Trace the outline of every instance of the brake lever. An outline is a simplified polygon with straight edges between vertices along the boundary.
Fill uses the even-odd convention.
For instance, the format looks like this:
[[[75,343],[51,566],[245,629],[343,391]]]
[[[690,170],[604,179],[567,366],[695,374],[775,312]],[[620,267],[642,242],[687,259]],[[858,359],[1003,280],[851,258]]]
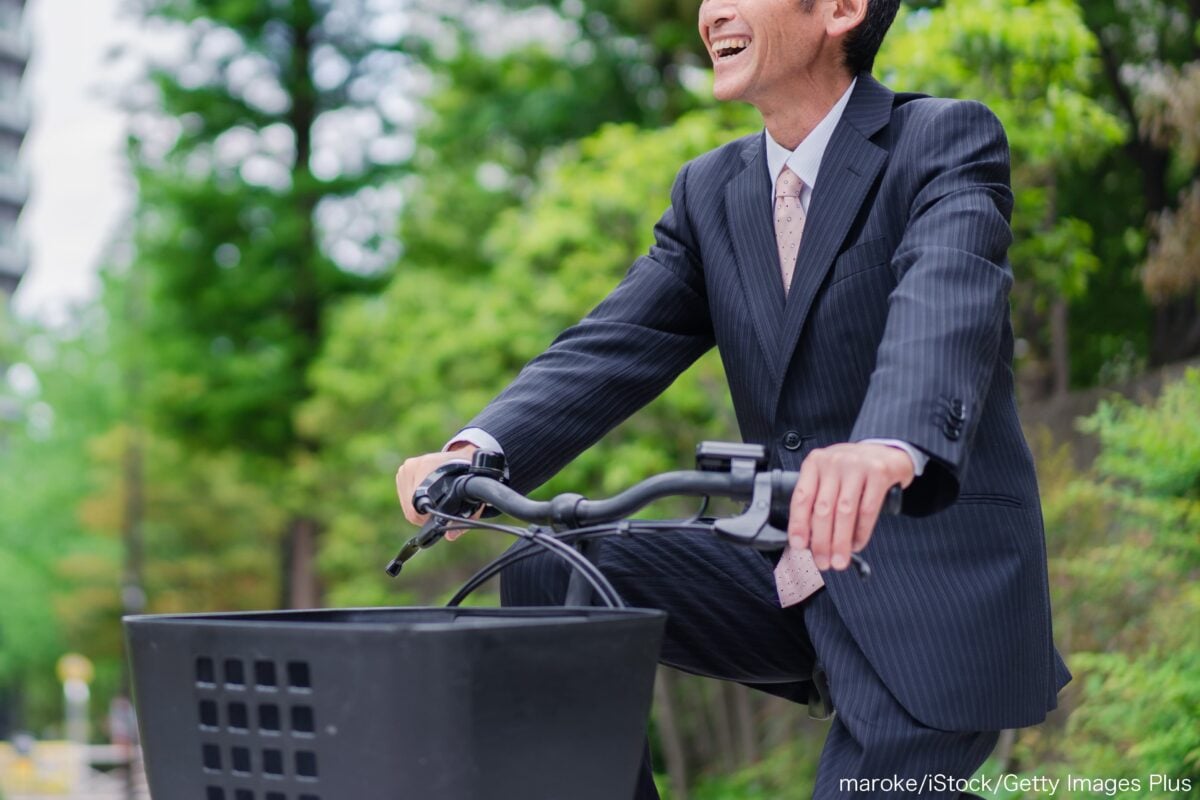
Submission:
[[[392,577],[397,577],[406,563],[421,550],[430,547],[438,541],[445,535],[446,529],[444,522],[436,518],[432,518],[421,527],[418,533],[406,542],[399,552],[385,568],[385,572]]]
[[[413,504],[418,513],[425,514],[439,508],[449,515],[470,517],[483,510],[482,516],[495,516],[498,512],[481,504],[464,505],[460,493],[463,480],[469,476],[481,475],[501,480],[505,478],[505,463],[502,455],[491,451],[479,450],[474,453],[471,461],[455,459],[447,462],[429,474],[414,491]],[[443,538],[447,530],[447,521],[433,516],[420,529],[417,534],[407,541],[399,552],[384,569],[390,577],[397,577],[404,565],[421,550],[431,547]]]
[[[742,514],[735,517],[718,520],[714,523],[714,530],[725,538],[762,551],[782,550],[788,543],[787,533],[774,525],[773,520],[786,520],[790,495],[787,487],[783,485],[782,473],[778,470],[756,474],[750,503]],[[887,514],[899,514],[902,503],[902,491],[900,485],[894,485],[888,493],[880,513]],[[867,561],[858,554],[854,552],[851,556],[851,563],[862,578],[870,577],[871,568]]]

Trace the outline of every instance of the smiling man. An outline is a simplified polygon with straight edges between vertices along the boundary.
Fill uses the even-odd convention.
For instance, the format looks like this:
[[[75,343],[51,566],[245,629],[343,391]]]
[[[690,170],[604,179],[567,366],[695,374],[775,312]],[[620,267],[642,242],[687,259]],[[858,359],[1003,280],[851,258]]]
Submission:
[[[397,474],[397,489],[410,521],[422,521],[410,505],[413,488],[436,466],[478,445],[505,452],[515,487],[532,489],[654,396],[713,344],[721,352],[743,438],[766,446],[774,466],[801,471],[791,504],[788,550],[772,557],[684,533],[606,542],[599,564],[629,603],[670,612],[661,661],[693,673],[741,682],[800,702],[832,703],[835,714],[821,758],[815,795],[952,797],[990,753],[1000,730],[1041,722],[1070,676],[1052,644],[1043,528],[1033,463],[1019,425],[1014,398],[1007,253],[1012,205],[1007,144],[1000,122],[980,103],[892,93],[869,73],[900,0],[703,0],[698,28],[713,60],[715,96],[750,103],[761,112],[766,129],[683,164],[650,250],[602,303],[533,362],[440,453],[408,459]],[[506,605],[556,604],[565,596],[567,572],[550,558],[532,558],[505,574],[501,592]],[[881,499],[894,483],[904,487],[903,516],[879,518]],[[866,582],[846,570],[851,552],[863,552],[876,569]],[[636,787],[638,800],[657,797],[647,763]]]

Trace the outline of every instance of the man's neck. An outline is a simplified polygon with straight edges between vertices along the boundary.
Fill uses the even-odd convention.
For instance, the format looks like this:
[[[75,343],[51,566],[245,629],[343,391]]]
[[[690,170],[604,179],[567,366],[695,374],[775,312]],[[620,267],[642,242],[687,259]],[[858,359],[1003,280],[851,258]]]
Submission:
[[[839,69],[835,74],[825,76],[824,80],[807,80],[787,97],[756,104],[763,118],[765,127],[775,141],[789,150],[794,150],[826,116],[850,86],[854,77]]]

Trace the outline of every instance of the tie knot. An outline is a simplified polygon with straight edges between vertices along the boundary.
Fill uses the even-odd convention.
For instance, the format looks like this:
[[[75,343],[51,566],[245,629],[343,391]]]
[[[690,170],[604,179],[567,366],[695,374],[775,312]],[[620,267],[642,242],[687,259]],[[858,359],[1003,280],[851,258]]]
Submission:
[[[779,174],[776,184],[776,197],[785,197],[796,198],[800,197],[804,184],[800,177],[789,168],[785,166]]]

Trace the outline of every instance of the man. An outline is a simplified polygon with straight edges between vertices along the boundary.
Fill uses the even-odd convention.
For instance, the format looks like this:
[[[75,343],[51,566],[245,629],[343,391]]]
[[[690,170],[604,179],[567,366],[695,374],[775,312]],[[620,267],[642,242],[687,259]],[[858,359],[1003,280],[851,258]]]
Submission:
[[[516,488],[532,489],[655,395],[714,342],[721,352],[743,438],[767,445],[773,465],[802,472],[791,503],[788,550],[779,558],[683,534],[606,542],[599,564],[629,603],[670,612],[662,661],[685,670],[744,683],[804,702],[825,682],[836,713],[821,759],[815,796],[900,794],[894,778],[914,778],[926,797],[958,795],[945,776],[968,778],[992,750],[999,730],[1041,722],[1070,676],[1052,644],[1043,531],[1033,464],[1015,412],[1008,303],[1011,194],[1006,140],[998,120],[981,104],[894,94],[869,76],[874,56],[897,11],[898,0],[703,0],[698,28],[714,63],[716,97],[755,104],[767,129],[706,154],[681,168],[651,250],[587,318],[566,332],[441,452],[408,460],[397,475],[397,490],[412,522],[411,491],[435,466],[480,444],[504,450]],[[501,593],[506,604],[561,603],[567,581],[563,568],[532,558],[504,577]],[[879,508],[889,486],[904,486],[903,516],[879,519]],[[858,550],[876,567],[869,581],[844,570]],[[636,797],[657,797],[645,767]]]

